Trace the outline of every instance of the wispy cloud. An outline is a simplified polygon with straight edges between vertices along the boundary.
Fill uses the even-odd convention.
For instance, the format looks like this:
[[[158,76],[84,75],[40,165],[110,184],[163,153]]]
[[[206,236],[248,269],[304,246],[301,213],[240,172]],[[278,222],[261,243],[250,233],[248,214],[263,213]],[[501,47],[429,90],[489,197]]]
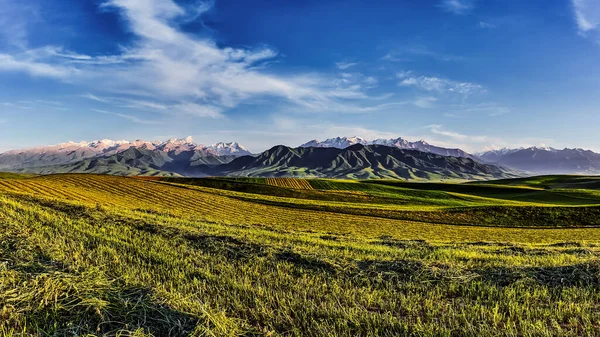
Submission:
[[[511,111],[509,108],[503,105],[496,102],[484,102],[482,103],[472,104],[468,104],[452,105],[448,107],[448,112],[444,113],[444,117],[457,118],[466,118],[476,116],[482,116],[497,117],[505,115],[510,113]]]
[[[381,60],[392,62],[406,62],[411,61],[411,59],[407,57],[403,57],[395,53],[390,53],[392,52],[388,53],[381,58]]]
[[[131,122],[138,124],[158,124],[160,123],[156,121],[143,119],[132,115],[125,114],[112,112],[98,109],[90,109],[93,111],[103,114],[109,115],[116,116],[120,118],[125,119]]]
[[[10,0],[0,0],[0,28],[0,41],[4,41],[10,46],[22,49],[26,49],[28,42],[28,25],[37,22],[40,18],[40,12],[38,7],[28,2],[17,2]]]
[[[14,102],[4,102],[0,103],[1,106],[20,109],[25,110],[42,109],[63,110],[69,110],[69,108],[65,107],[62,102],[53,101],[37,99],[32,101],[28,100],[22,100]]]
[[[169,115],[187,115],[201,117],[221,118],[223,109],[217,106],[206,104],[199,104],[188,102],[181,102],[172,104],[162,103],[158,103],[153,101],[143,100],[138,100],[121,97],[113,97],[97,96],[90,93],[87,93],[80,96],[88,99],[121,108],[127,108],[139,110],[149,110],[154,112],[158,112]],[[104,109],[102,112],[106,112]]]
[[[435,104],[434,104],[438,99],[434,97],[419,97],[414,101],[414,105],[421,108],[430,108],[434,107]]]
[[[188,34],[180,29],[181,24],[197,19],[210,8],[212,2],[194,2],[198,6],[185,7],[172,0],[106,0],[99,7],[105,11],[115,11],[121,14],[132,33],[136,38],[130,45],[124,46],[119,54],[94,56],[67,50],[59,46],[48,46],[29,50],[16,54],[0,54],[0,71],[18,71],[34,76],[50,77],[84,86],[89,90],[130,99],[134,103],[128,105],[143,108],[159,108],[173,104],[179,105],[181,111],[195,116],[216,117],[246,101],[269,97],[310,111],[326,111],[335,110],[342,105],[352,105],[368,97],[365,91],[376,84],[377,79],[366,76],[363,83],[348,83],[337,81],[334,75],[319,73],[287,73],[283,75],[269,71],[268,63],[278,58],[278,51],[267,46],[253,48],[235,48],[219,46],[213,39]],[[95,94],[84,94],[86,98],[107,103]],[[341,62],[338,67],[347,69],[356,65],[350,62]],[[151,105],[143,103],[152,100],[157,101]]]
[[[347,69],[355,66],[359,64],[355,62],[337,62],[336,65],[338,69],[345,70]]]
[[[593,0],[571,0],[575,18],[578,28],[579,34],[586,37],[594,38],[600,44],[600,2]]]
[[[465,59],[464,57],[441,52],[434,51],[424,46],[413,46],[405,48],[393,50],[388,53],[381,58],[382,60],[392,62],[408,62],[414,59],[423,58],[431,59],[437,61],[446,62],[457,61],[461,61]]]
[[[25,110],[30,110],[34,108],[30,105],[17,103],[8,102],[4,102],[0,104],[5,107],[14,108]]]
[[[397,73],[397,77],[400,81],[398,85],[408,87],[412,86],[422,90],[443,93],[448,93],[457,94],[463,96],[468,96],[474,94],[474,93],[485,92],[483,86],[469,82],[461,82],[438,77],[418,76],[410,71],[405,71]]]
[[[488,137],[484,136],[475,136],[467,135],[452,131],[444,129],[442,125],[434,124],[436,125],[430,125],[426,127],[434,134],[443,136],[459,141],[463,141],[468,140],[472,142],[481,143],[488,141]]]
[[[109,100],[104,98],[99,97],[90,93],[85,93],[80,96],[84,98],[85,98],[99,102],[103,102],[105,103],[109,102]]]
[[[77,70],[73,68],[66,67],[58,65],[53,65],[36,60],[35,58],[24,56],[20,58],[15,58],[14,56],[0,53],[0,71],[17,72],[23,72],[35,77],[47,77],[67,80],[70,76],[74,75]]]
[[[201,104],[189,103],[182,103],[184,104],[179,104],[174,107],[176,111],[178,111],[194,116],[199,117],[222,118],[222,108],[215,106]]]
[[[417,56],[423,56],[431,58],[440,61],[459,61],[464,60],[464,57],[443,53],[433,51],[423,46],[417,46],[406,49],[406,53]]]
[[[41,104],[45,104],[57,106],[62,106],[63,104],[62,102],[46,100],[37,99],[39,100],[34,101]]]
[[[122,99],[123,103],[125,104],[121,107],[137,109],[143,109],[147,108],[157,110],[167,110],[168,106],[167,105],[154,102],[150,101],[140,100],[126,99]]]
[[[456,14],[462,15],[467,13],[474,8],[473,0],[441,0],[440,7],[446,11]]]
[[[484,21],[480,21],[479,24],[479,28],[484,29],[491,29],[496,28],[498,27],[494,24],[490,22]]]

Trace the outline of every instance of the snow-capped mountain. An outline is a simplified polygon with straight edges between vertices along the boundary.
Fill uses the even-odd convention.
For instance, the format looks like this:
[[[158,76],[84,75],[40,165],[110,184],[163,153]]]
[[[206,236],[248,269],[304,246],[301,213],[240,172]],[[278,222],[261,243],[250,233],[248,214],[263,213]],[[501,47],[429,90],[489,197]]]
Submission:
[[[324,141],[312,140],[300,146],[301,147],[307,147],[328,148],[338,148],[342,149],[358,144],[366,145],[370,145],[372,143],[361,137],[337,137],[335,138],[331,138]]]
[[[516,152],[525,149],[522,147],[513,149],[509,148],[505,148],[490,150],[474,154],[479,157],[481,159],[487,162],[496,162],[502,157]]]
[[[600,173],[600,154],[594,152],[589,150],[579,149],[572,149],[566,148],[561,150],[549,147],[529,147],[531,148],[508,149],[494,150],[485,152],[478,155],[481,160],[489,163],[498,164],[516,169],[527,171],[538,174],[596,174]]]
[[[236,142],[232,142],[228,143],[219,142],[214,144],[207,147],[211,151],[217,152],[219,156],[239,156],[250,155],[251,153],[243,147],[243,146]]]
[[[224,156],[235,157],[252,154],[237,142],[225,143],[217,143],[210,145],[196,144],[191,136],[183,139],[170,139],[166,141],[151,142],[140,140],[131,141],[121,140],[116,141],[106,139],[88,142],[70,142],[53,145],[10,151],[0,154],[0,169],[11,170],[32,167],[59,165],[89,158],[109,156],[120,153],[132,148],[164,152],[174,156],[185,152],[194,153],[195,157]]]
[[[317,147],[321,148],[325,147],[338,148],[343,149],[356,144],[369,145],[381,145],[405,149],[416,150],[440,155],[476,159],[476,157],[460,149],[452,149],[440,147],[429,144],[423,140],[415,142],[411,142],[402,138],[390,139],[383,139],[369,140],[359,137],[338,137],[336,138],[331,138],[324,141],[312,140],[300,146],[301,147]]]

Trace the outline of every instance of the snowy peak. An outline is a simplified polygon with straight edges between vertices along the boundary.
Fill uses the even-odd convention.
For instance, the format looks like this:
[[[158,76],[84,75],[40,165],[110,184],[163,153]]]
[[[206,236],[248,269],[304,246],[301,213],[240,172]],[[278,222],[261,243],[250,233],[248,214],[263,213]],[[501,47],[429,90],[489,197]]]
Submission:
[[[37,147],[28,149],[8,151],[0,155],[0,169],[17,169],[27,167],[34,167],[64,164],[83,159],[114,155],[132,148],[163,152],[176,155],[186,152],[196,152],[199,157],[239,156],[252,154],[237,142],[223,143],[218,143],[208,146],[196,144],[191,136],[180,139],[174,138],[169,140],[152,142],[141,140],[130,141],[122,140],[117,141],[106,139],[92,141],[76,142],[72,141],[55,145]]]
[[[206,148],[213,150],[221,156],[228,155],[233,155],[237,156],[250,155],[251,153],[245,148],[237,142],[233,142],[227,143],[220,142],[211,145]]]
[[[299,147],[317,147],[346,148],[357,144],[368,145],[380,145],[405,149],[415,150],[446,156],[461,157],[475,159],[475,157],[466,152],[459,149],[449,149],[428,144],[428,143],[423,140],[415,142],[411,142],[400,137],[395,139],[377,139],[372,141],[359,137],[339,137],[328,139],[322,142],[317,140],[313,140],[302,145]]]
[[[357,144],[368,145],[370,144],[370,142],[360,137],[354,136],[356,137],[341,137],[331,138],[324,141],[313,140],[306,143],[299,147],[308,147],[329,148],[338,148],[343,149]]]
[[[600,173],[600,155],[592,151],[577,148],[573,149],[566,148],[561,150],[550,147],[534,147],[525,148],[492,150],[480,154],[479,158],[484,161],[538,174],[596,174]]]
[[[377,139],[371,142],[371,144],[380,145],[390,146],[395,147],[402,148],[406,149],[414,147],[413,146],[410,142],[400,137],[396,139]]]

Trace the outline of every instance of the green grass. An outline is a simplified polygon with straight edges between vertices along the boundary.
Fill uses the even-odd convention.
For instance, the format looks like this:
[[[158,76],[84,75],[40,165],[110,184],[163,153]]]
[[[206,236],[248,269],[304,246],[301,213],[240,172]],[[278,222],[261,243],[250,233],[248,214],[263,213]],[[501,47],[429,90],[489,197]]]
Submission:
[[[36,175],[26,174],[15,173],[5,172],[0,172],[0,179],[22,179],[34,177]]]
[[[262,185],[261,181],[150,179],[68,174],[22,179],[0,180],[0,336],[64,336],[68,335],[141,336],[576,336],[600,334],[600,262],[600,228],[582,228],[582,223],[573,223],[571,228],[558,228],[563,218],[574,215],[594,217],[593,207],[494,198],[482,190],[429,189],[414,185],[395,186],[360,182],[310,180],[316,190],[295,190]],[[495,228],[470,222],[478,209],[489,216]],[[451,211],[463,216],[466,226],[442,223]],[[414,213],[411,220],[392,218],[401,212]],[[427,213],[442,215],[439,223],[422,217]],[[527,212],[546,213],[548,223],[535,222],[543,217]],[[521,228],[505,228],[503,221],[516,223]]]
[[[491,181],[490,184],[507,185],[527,186],[550,189],[558,188],[579,189],[587,189],[600,190],[600,176],[588,176],[566,175],[549,175],[547,176],[540,176],[516,179],[510,179]],[[478,184],[478,182],[472,184]]]

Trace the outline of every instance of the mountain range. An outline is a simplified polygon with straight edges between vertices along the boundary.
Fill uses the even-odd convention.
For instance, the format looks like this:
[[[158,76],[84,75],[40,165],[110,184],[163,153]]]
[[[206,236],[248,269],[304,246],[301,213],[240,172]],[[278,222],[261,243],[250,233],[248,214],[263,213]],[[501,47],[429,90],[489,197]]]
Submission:
[[[229,163],[213,167],[205,172],[213,175],[255,177],[314,177],[360,179],[382,178],[393,179],[418,180],[461,179],[475,180],[516,176],[516,172],[493,165],[481,163],[469,158],[444,156],[432,153],[383,145],[368,145],[356,144],[342,149],[334,147],[306,147],[292,148],[284,146],[276,146],[256,156],[246,156],[235,159]]]
[[[122,152],[108,156],[90,158],[71,163],[44,167],[30,168],[22,171],[41,174],[60,173],[90,173],[128,175],[194,176],[284,177],[313,177],[359,179],[380,178],[416,180],[430,180],[453,179],[478,180],[494,178],[504,178],[517,176],[516,172],[490,164],[481,163],[469,158],[444,156],[415,150],[408,150],[382,145],[366,145],[357,144],[344,149],[307,147],[292,148],[284,146],[276,146],[258,155],[249,155],[230,158],[221,156],[204,157],[193,151],[186,151],[178,153],[131,147]]]
[[[423,140],[415,142],[411,142],[402,138],[390,139],[378,139],[370,141],[360,137],[339,137],[335,138],[331,138],[324,141],[312,140],[300,146],[300,147],[335,148],[343,149],[356,144],[367,145],[381,145],[399,148],[402,149],[409,149],[436,154],[444,156],[462,157],[466,158],[477,159],[476,157],[460,149],[453,149],[440,147],[429,144]]]
[[[107,157],[119,154],[129,149],[149,150],[173,156],[186,152],[193,152],[192,157],[201,158],[221,157],[219,162],[239,156],[252,154],[237,142],[225,143],[217,143],[210,145],[195,144],[191,136],[184,139],[172,139],[161,142],[150,142],[141,140],[131,141],[115,141],[107,139],[89,142],[70,142],[28,149],[10,151],[0,154],[0,170],[20,170],[64,165],[88,159]]]
[[[0,154],[0,170],[26,172],[43,174],[69,172],[96,173],[127,175],[176,175],[195,176],[218,175],[247,176],[297,176],[355,178],[438,179],[448,178],[459,179],[479,179],[500,177],[508,175],[559,174],[600,174],[600,154],[580,149],[559,149],[539,147],[493,150],[473,155],[457,148],[446,148],[432,145],[424,141],[411,142],[402,138],[369,140],[359,137],[343,137],[331,138],[324,141],[313,140],[295,148],[276,146],[262,153],[253,155],[237,142],[206,145],[198,144],[190,137],[184,139],[172,139],[160,142],[103,140],[88,142],[70,142],[57,145],[10,151]]]
[[[547,147],[529,147],[531,148],[504,149],[489,151],[479,154],[478,157],[481,161],[513,168],[515,169],[538,174],[600,174],[600,154],[594,152],[589,150],[577,149],[558,149]]]

